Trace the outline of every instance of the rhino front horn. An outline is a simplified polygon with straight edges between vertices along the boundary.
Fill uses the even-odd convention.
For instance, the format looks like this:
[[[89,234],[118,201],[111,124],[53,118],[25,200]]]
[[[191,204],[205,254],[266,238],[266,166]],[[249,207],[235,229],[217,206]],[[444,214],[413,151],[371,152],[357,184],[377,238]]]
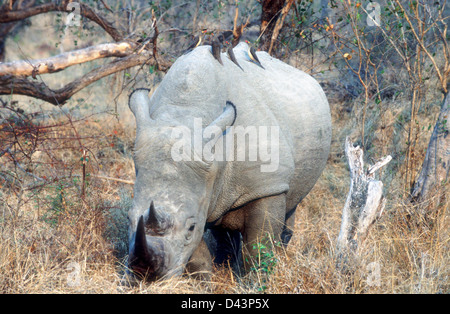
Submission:
[[[144,217],[141,216],[138,223],[135,235],[135,240],[134,247],[130,255],[130,266],[135,272],[144,276],[148,279],[156,279],[159,272],[164,266],[164,247],[163,242],[150,236],[148,242],[145,232]]]
[[[142,261],[146,261],[150,260],[150,254],[148,251],[148,246],[145,233],[144,222],[143,216],[141,216],[138,223],[135,237],[134,256],[137,259]]]

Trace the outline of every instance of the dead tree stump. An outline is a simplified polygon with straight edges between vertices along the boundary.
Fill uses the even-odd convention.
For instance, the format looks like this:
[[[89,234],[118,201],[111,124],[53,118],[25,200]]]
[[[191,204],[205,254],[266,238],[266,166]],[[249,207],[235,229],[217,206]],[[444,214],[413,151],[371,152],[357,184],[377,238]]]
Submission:
[[[375,172],[390,161],[393,158],[389,155],[381,159],[374,165],[368,168],[366,172],[364,169],[363,150],[357,146],[355,148],[347,136],[345,144],[345,152],[349,163],[351,180],[349,193],[343,210],[341,227],[337,242],[337,251],[342,256],[350,252],[355,253],[367,236],[370,227],[381,215],[384,209],[385,204],[385,200],[383,196],[383,182],[374,179]]]

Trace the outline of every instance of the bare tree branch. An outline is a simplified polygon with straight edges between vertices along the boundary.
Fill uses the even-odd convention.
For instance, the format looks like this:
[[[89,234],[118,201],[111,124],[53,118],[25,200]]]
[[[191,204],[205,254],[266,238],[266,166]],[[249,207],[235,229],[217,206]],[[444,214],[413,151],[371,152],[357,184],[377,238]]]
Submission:
[[[238,22],[239,12],[238,1],[236,0],[235,3],[235,15],[233,23],[233,28],[232,32],[233,36],[232,43],[232,47],[235,47],[240,41],[240,39],[243,33],[245,28],[249,25],[250,21],[250,17],[249,15],[245,23],[241,24],[238,27]]]
[[[101,26],[118,43],[106,43],[65,53],[45,59],[35,60],[23,60],[5,63],[0,63],[0,95],[17,94],[24,95],[40,99],[56,105],[62,105],[77,92],[96,81],[111,74],[139,65],[149,64],[156,65],[159,70],[165,71],[170,67],[171,63],[159,57],[156,45],[159,33],[154,12],[152,14],[152,27],[154,34],[145,41],[139,40],[135,42],[131,40],[122,41],[124,36],[110,23],[106,19],[95,12],[87,5],[80,3],[80,14]],[[73,65],[88,62],[96,59],[109,57],[121,57],[111,62],[96,68],[71,82],[63,87],[55,90],[49,87],[41,77],[39,81],[28,80],[26,76],[32,76],[35,80],[39,74],[58,72]],[[12,10],[0,10],[0,23],[5,23],[4,25],[30,17],[38,14],[50,12],[71,12],[67,5],[72,1],[66,0],[24,7],[14,5]]]
[[[29,96],[44,100],[55,105],[63,105],[69,98],[82,89],[96,81],[106,76],[138,65],[147,64],[155,64],[156,60],[149,51],[145,50],[140,54],[132,54],[122,58],[113,61],[103,66],[97,68],[89,72],[83,76],[73,81],[62,88],[55,90],[50,89],[45,83],[41,83],[33,82],[22,76],[6,75],[0,77],[0,94],[17,94]],[[158,67],[164,71],[171,65],[164,60],[158,60]]]
[[[44,13],[51,12],[71,12],[71,9],[66,6],[72,1],[68,0],[63,0],[59,1],[53,1],[49,3],[42,4],[27,8],[23,9],[15,10],[0,10],[0,23],[5,23],[17,21],[25,19],[29,17]],[[86,4],[80,3],[80,14],[90,20],[97,24],[105,30],[115,41],[119,41],[123,39],[123,35],[109,22],[103,17],[99,15]]]
[[[32,60],[22,60],[5,63],[0,63],[0,76],[6,75],[25,76],[31,76],[35,77],[40,74],[51,73],[60,71],[70,66],[91,61],[96,59],[110,57],[123,57],[131,54],[136,47],[136,45],[128,42],[122,42],[120,43],[110,43],[102,44],[64,53],[59,55],[44,59]]]

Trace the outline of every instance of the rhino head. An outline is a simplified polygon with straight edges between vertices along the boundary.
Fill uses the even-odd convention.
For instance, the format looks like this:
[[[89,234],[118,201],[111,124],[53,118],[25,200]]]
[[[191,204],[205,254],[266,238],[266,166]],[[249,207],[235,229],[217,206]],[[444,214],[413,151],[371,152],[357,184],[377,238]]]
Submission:
[[[200,158],[190,161],[176,161],[173,157],[173,147],[179,139],[173,138],[174,130],[187,127],[151,119],[150,113],[150,101],[147,90],[139,89],[130,94],[129,105],[136,119],[136,136],[134,160],[136,171],[136,179],[134,191],[133,205],[128,214],[129,224],[129,266],[134,272],[145,276],[147,280],[152,280],[166,276],[180,275],[189,259],[202,240],[215,178],[219,172],[217,163],[212,161],[206,161]],[[224,111],[208,126],[218,129],[221,137],[227,126],[233,125],[236,115],[235,107],[227,105]]]

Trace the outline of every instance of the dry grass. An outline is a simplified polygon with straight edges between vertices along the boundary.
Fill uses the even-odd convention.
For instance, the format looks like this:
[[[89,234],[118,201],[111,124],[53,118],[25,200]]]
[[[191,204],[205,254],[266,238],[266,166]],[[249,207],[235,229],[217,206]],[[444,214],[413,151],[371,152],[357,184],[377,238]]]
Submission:
[[[123,283],[126,254],[126,219],[124,214],[130,205],[132,190],[130,185],[112,180],[96,178],[95,175],[133,181],[133,169],[131,157],[132,136],[126,133],[115,118],[106,118],[107,124],[100,124],[97,115],[87,119],[63,124],[53,129],[43,137],[28,160],[17,152],[15,157],[35,175],[48,180],[44,185],[15,167],[7,153],[1,161],[15,177],[8,182],[2,181],[0,192],[0,293],[277,293],[449,293],[449,226],[448,199],[432,199],[427,205],[430,209],[427,217],[420,216],[414,206],[407,204],[393,191],[388,192],[388,207],[381,219],[373,229],[361,250],[361,256],[354,259],[344,272],[338,268],[335,247],[343,205],[348,187],[348,176],[345,163],[340,154],[341,143],[334,141],[329,164],[316,186],[299,207],[296,214],[296,230],[288,247],[280,250],[270,260],[275,267],[268,272],[254,271],[240,278],[225,267],[216,269],[210,282],[203,282],[186,277],[166,280],[151,284],[141,283],[131,286]],[[80,194],[82,168],[80,144],[88,151],[87,184],[85,196]],[[26,138],[18,136],[17,142],[22,143]]]

